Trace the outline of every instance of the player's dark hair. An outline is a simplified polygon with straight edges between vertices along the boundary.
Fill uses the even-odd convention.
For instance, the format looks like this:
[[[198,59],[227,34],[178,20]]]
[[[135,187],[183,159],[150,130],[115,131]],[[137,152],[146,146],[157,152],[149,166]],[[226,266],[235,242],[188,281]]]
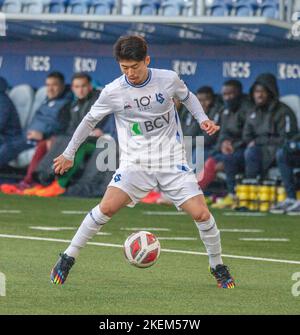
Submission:
[[[123,60],[127,60],[142,61],[146,58],[148,49],[147,44],[144,38],[140,36],[130,35],[126,35],[128,36],[121,36],[117,41],[114,46],[114,57],[115,57],[117,61]]]
[[[90,75],[84,72],[77,72],[79,73],[75,73],[72,77],[72,81],[71,79],[72,83],[75,79],[85,79],[89,82],[87,83],[91,83],[92,79]]]
[[[214,92],[212,88],[209,86],[203,86],[199,88],[198,88],[196,92],[196,94],[204,94],[211,95],[212,97],[214,96]]]
[[[238,80],[232,79],[225,81],[223,85],[224,86],[229,86],[234,87],[238,89],[239,93],[242,93],[243,89],[242,83]]]
[[[64,75],[61,72],[55,71],[50,73],[47,76],[47,78],[54,78],[58,79],[61,83],[63,86],[65,83],[65,79]]]

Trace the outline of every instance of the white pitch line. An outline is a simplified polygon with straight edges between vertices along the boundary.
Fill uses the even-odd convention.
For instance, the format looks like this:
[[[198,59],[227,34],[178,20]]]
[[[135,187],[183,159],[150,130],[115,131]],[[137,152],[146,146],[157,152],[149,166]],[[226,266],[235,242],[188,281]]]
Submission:
[[[264,230],[258,229],[218,229],[222,232],[242,232],[253,233],[257,233],[264,232]]]
[[[75,230],[79,227],[51,227],[35,226],[31,226],[28,228],[32,229],[46,231],[56,231],[71,230]],[[99,232],[95,235],[101,235],[105,236],[107,235],[111,235],[111,233],[105,232]]]
[[[35,226],[31,226],[28,228],[36,230],[49,231],[57,231],[70,230],[74,230],[78,228],[76,227],[51,227]]]
[[[240,216],[244,217],[242,216],[251,217],[264,217],[268,215],[266,213],[256,212],[224,212],[223,215],[226,216]]]
[[[167,216],[171,216],[186,215],[186,213],[185,212],[165,211],[144,211],[143,214],[146,215],[158,215],[163,216],[163,215]]]
[[[258,241],[275,242],[289,242],[290,240],[286,238],[239,238],[239,240],[244,241]]]
[[[177,241],[186,240],[198,240],[197,238],[191,237],[160,237],[159,235],[158,239],[161,240],[179,240]]]
[[[222,254],[222,257],[229,258],[242,259],[258,261],[272,262],[279,263],[292,264],[296,264],[300,265],[300,261],[289,260],[277,259],[257,257],[247,256],[230,255],[226,254]],[[10,235],[4,234],[0,234],[0,238],[5,238],[20,239],[29,240],[46,241],[64,243],[69,243],[72,241],[70,240],[57,239],[51,238],[47,238],[28,236]],[[172,253],[187,254],[196,255],[207,256],[207,253],[198,252],[194,251],[181,250],[169,249],[161,249],[161,251],[166,252]],[[106,243],[92,242],[87,242],[87,244],[91,245],[108,247],[112,247],[123,248],[123,245],[117,244]]]
[[[0,234],[0,238],[6,238],[19,239],[30,240],[43,241],[56,242],[65,243],[69,243],[72,241],[70,240],[61,239],[51,238],[47,238],[31,236],[10,235],[7,234]],[[100,246],[117,247],[123,247],[122,245],[106,243],[91,242],[87,242],[87,244]]]
[[[0,210],[0,214],[18,214],[22,212],[19,210]]]
[[[120,230],[133,231],[138,231],[142,230],[147,231],[153,230],[151,231],[169,231],[172,229],[166,228],[158,228],[150,227],[144,228],[146,227],[140,228],[142,227],[130,228],[126,228],[122,227],[121,229],[120,227]]]

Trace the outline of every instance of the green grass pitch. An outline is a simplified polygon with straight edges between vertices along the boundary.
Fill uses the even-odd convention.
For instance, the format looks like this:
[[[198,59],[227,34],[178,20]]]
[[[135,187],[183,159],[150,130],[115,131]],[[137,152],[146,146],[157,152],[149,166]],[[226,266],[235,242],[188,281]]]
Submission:
[[[97,204],[97,199],[78,199],[64,198],[46,199],[0,195],[0,272],[4,273],[6,278],[6,296],[0,296],[0,314],[96,314],[100,315],[121,314],[248,314],[300,314],[300,297],[292,293],[292,287],[297,283],[291,279],[293,274],[300,271],[300,219],[295,217],[268,215],[261,217],[248,217],[226,216],[223,211],[213,211],[220,230],[249,229],[259,231],[243,232],[222,231],[221,235],[224,255],[247,256],[260,259],[248,259],[224,257],[224,263],[229,266],[237,284],[236,288],[232,290],[217,289],[215,281],[209,274],[207,256],[191,253],[162,251],[158,263],[147,269],[139,269],[127,264],[121,247],[88,245],[81,253],[64,286],[56,286],[50,283],[49,274],[61,251],[65,250],[69,242],[62,241],[34,240],[22,239],[21,235],[49,239],[70,240],[85,214],[63,214],[62,211],[87,211]],[[151,231],[159,237],[193,237],[197,240],[161,240],[161,248],[183,251],[205,252],[194,222],[186,215],[146,215],[144,211],[171,211],[176,212],[176,208],[140,204],[133,209],[124,208],[100,231],[111,235],[96,235],[92,242],[121,245],[131,232],[120,228],[166,228],[170,231]],[[68,230],[56,231],[31,229],[32,226],[55,227],[72,227]],[[240,238],[281,238],[289,241],[244,241]],[[296,263],[280,262],[271,262],[267,259],[294,261]],[[13,239],[3,235],[15,235]]]

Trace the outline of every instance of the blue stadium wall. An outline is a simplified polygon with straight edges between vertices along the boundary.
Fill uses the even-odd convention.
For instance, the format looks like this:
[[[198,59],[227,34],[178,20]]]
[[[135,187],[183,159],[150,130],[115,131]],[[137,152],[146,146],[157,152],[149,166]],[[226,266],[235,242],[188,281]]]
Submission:
[[[233,78],[239,79],[243,84],[246,93],[258,74],[265,72],[271,72],[277,77],[281,95],[292,94],[300,94],[300,47],[288,48],[265,48],[249,46],[218,46],[214,45],[208,46],[194,45],[190,43],[177,45],[150,45],[151,67],[172,69],[179,73],[182,79],[189,85],[190,89],[194,91],[202,85],[210,85],[218,92],[224,81]],[[0,75],[6,78],[11,86],[27,82],[36,88],[43,85],[46,74],[52,71],[57,70],[64,73],[68,82],[74,72],[83,71],[90,73],[94,80],[103,86],[121,74],[120,70],[112,55],[112,45],[95,43],[87,41],[70,42],[40,41],[21,41],[5,42],[0,43]]]

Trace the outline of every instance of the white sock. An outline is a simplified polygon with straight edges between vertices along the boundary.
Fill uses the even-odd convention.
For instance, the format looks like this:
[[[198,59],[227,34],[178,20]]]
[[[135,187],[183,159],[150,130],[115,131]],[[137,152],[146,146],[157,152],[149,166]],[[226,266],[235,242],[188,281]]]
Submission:
[[[195,221],[196,224],[199,230],[200,237],[202,240],[204,244],[208,254],[210,267],[214,268],[219,264],[223,264],[223,262],[221,256],[221,247],[220,232],[217,227],[216,223],[213,216],[211,214],[209,220],[201,222],[199,222]]]
[[[103,214],[100,209],[99,205],[95,206],[86,216],[83,221],[72,240],[70,246],[64,251],[67,255],[75,258],[79,255],[80,249],[84,247],[88,241],[90,239],[100,230],[105,223],[109,221],[110,217]]]

